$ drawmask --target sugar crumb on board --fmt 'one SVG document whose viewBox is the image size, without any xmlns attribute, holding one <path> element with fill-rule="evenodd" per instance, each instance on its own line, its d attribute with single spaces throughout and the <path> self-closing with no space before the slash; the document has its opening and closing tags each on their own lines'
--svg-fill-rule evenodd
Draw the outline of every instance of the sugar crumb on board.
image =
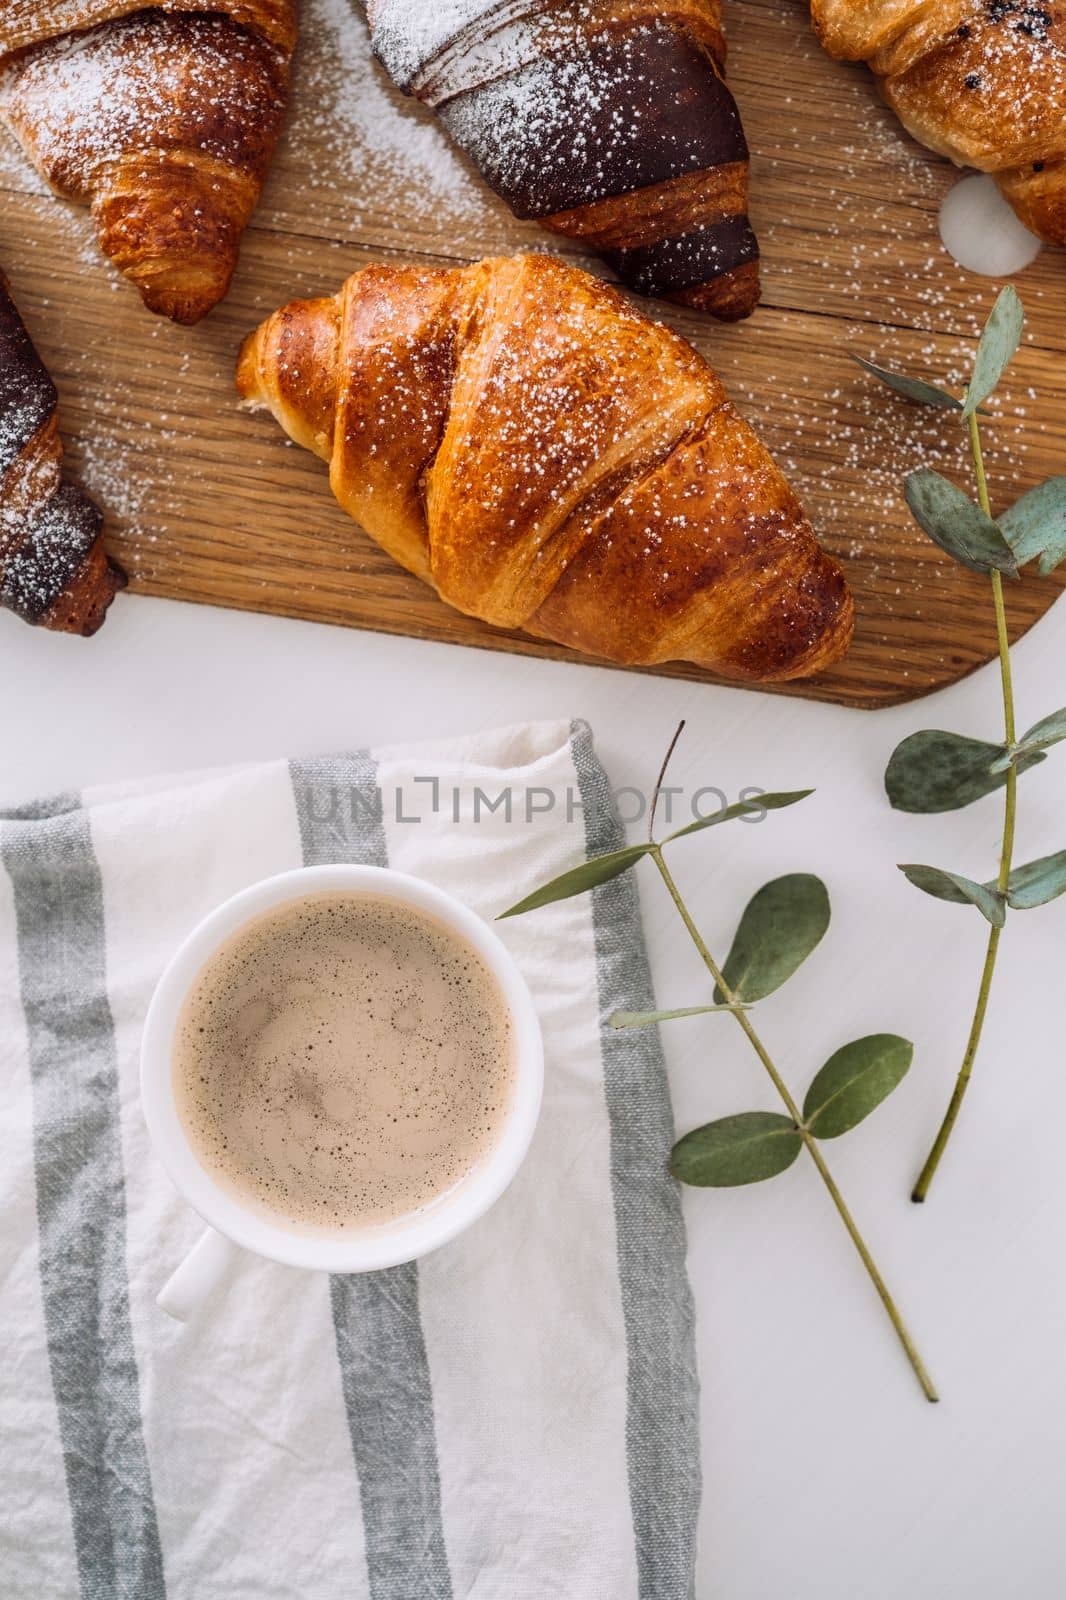
<svg viewBox="0 0 1066 1600">
<path fill-rule="evenodd" d="M 403 191 L 403 213 L 395 219 L 397 230 L 433 223 L 444 211 L 453 217 L 458 211 L 472 227 L 488 215 L 493 206 L 482 185 L 465 168 L 434 115 L 394 90 L 370 53 L 367 26 L 349 0 L 304 0 L 304 41 L 296 56 L 286 139 L 300 163 L 306 165 L 311 187 L 331 206 L 342 206 L 353 235 L 363 224 L 364 196 Z"/>
</svg>

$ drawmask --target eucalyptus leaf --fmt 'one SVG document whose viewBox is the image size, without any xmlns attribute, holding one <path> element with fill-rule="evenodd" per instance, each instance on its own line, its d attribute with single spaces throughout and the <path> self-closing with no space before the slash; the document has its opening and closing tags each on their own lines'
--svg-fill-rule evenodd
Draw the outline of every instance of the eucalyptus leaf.
<svg viewBox="0 0 1066 1600">
<path fill-rule="evenodd" d="M 713 1187 L 737 1186 L 766 1180 L 787 1169 L 796 1159 L 802 1146 L 802 1138 L 792 1119 L 779 1113 L 751 1112 L 729 1116 L 701 1126 L 683 1137 L 673 1148 L 670 1165 L 672 1175 L 690 1185 Z"/>
<path fill-rule="evenodd" d="M 789 874 L 767 883 L 752 897 L 743 914 L 722 972 L 726 985 L 739 1000 L 756 1001 L 775 991 L 791 976 L 816 947 L 828 928 L 831 913 L 828 893 L 822 880 L 810 874 Z M 717 986 L 714 999 L 720 1003 L 727 997 Z"/>
<path fill-rule="evenodd" d="M 1027 753 L 1048 748 L 1066 739 L 1066 706 L 1044 717 L 1024 733 L 1019 743 L 1019 749 Z"/>
<path fill-rule="evenodd" d="M 982 885 L 964 876 L 926 865 L 916 864 L 900 864 L 899 868 L 913 885 L 929 895 L 951 903 L 974 905 L 993 926 L 1002 927 L 1005 922 L 1006 898 L 994 885 Z"/>
<path fill-rule="evenodd" d="M 1024 311 L 1021 299 L 1011 284 L 1000 291 L 980 338 L 972 375 L 963 408 L 963 415 L 969 417 L 996 388 L 1004 372 L 1020 345 L 1024 322 Z"/>
<path fill-rule="evenodd" d="M 522 914 L 586 892 L 622 874 L 655 847 L 649 843 L 642 843 L 600 856 L 581 864 L 547 883 L 499 915 L 497 921 Z"/>
<path fill-rule="evenodd" d="M 617 1030 L 636 1028 L 676 1019 L 715 1013 L 734 1013 L 739 1010 L 748 1008 L 722 1004 L 656 1011 L 615 1011 L 609 1019 L 610 1026 Z"/>
<path fill-rule="evenodd" d="M 1008 882 L 1007 899 L 1010 906 L 1016 909 L 1032 909 L 1048 903 L 1066 893 L 1066 851 L 1061 851 L 1036 860 L 1012 870 Z"/>
<path fill-rule="evenodd" d="M 813 788 L 799 791 L 761 794 L 750 800 L 739 801 L 705 817 L 700 818 L 667 836 L 663 844 L 737 818 L 756 814 L 760 812 L 786 808 L 808 797 L 813 793 Z"/>
<path fill-rule="evenodd" d="M 891 389 L 910 400 L 939 408 L 961 411 L 964 403 L 953 395 L 923 380 L 883 368 L 861 357 L 853 356 L 854 360 L 868 373 Z"/>
<path fill-rule="evenodd" d="M 1047 480 L 1021 498 L 996 520 L 1012 549 L 1020 568 L 1036 557 L 1041 556 L 1041 570 L 1046 576 L 1066 555 L 1066 475 Z"/>
<path fill-rule="evenodd" d="M 1003 787 L 1006 782 L 1005 766 L 1010 764 L 1010 755 L 1005 744 L 992 744 L 943 730 L 922 730 L 905 738 L 892 754 L 885 775 L 886 791 L 893 809 L 920 814 L 940 813 L 962 808 Z M 1035 752 L 1017 759 L 1019 773 L 1039 763 L 1045 757 Z"/>
<path fill-rule="evenodd" d="M 913 1045 L 907 1040 L 893 1034 L 873 1034 L 848 1043 L 835 1052 L 816 1075 L 809 1088 L 803 1104 L 803 1119 L 811 1132 L 820 1139 L 837 1137 L 849 1131 L 866 1117 L 896 1088 L 908 1071 L 913 1055 Z"/>
<path fill-rule="evenodd" d="M 995 773 L 1004 773 L 1014 764 L 1021 770 L 1042 758 L 1039 753 L 1066 739 L 1066 707 L 1050 714 L 1031 727 L 1014 746 L 1003 747 L 1003 753 L 993 762 L 990 770 Z"/>
<path fill-rule="evenodd" d="M 1049 545 L 1040 558 L 1038 569 L 1040 576 L 1048 576 L 1057 569 L 1066 558 L 1066 537 Z"/>
<path fill-rule="evenodd" d="M 1018 570 L 1013 551 L 997 525 L 981 508 L 945 477 L 931 469 L 922 468 L 909 474 L 905 481 L 905 498 L 914 518 L 934 542 L 969 570 L 988 575 L 993 569 L 1017 578 Z"/>
</svg>

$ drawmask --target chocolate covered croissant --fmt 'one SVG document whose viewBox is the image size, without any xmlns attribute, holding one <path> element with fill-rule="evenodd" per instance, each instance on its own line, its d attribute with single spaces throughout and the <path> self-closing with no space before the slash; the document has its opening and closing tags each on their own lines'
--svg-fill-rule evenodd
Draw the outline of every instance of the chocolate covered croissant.
<svg viewBox="0 0 1066 1600">
<path fill-rule="evenodd" d="M 58 196 L 90 203 L 102 250 L 138 288 L 148 308 L 182 323 L 195 323 L 224 296 L 236 265 L 241 234 L 258 200 L 281 124 L 296 29 L 295 0 L 159 0 L 151 7 L 138 0 L 0 0 L 0 115 Z"/>
<path fill-rule="evenodd" d="M 244 341 L 237 388 L 248 402 L 268 407 L 293 439 L 328 462 L 334 496 L 392 557 L 463 612 L 618 662 L 647 665 L 681 658 L 742 680 L 789 679 L 813 673 L 841 656 L 850 638 L 854 609 L 841 569 L 821 548 L 792 490 L 703 359 L 679 335 L 639 314 L 618 292 L 554 258 L 529 254 L 451 270 L 374 266 L 352 276 L 335 297 L 295 302 L 277 312 Z"/>
<path fill-rule="evenodd" d="M 958 164 L 991 172 L 1022 222 L 1032 231 L 1052 243 L 1066 244 L 1066 5 L 1026 0 L 812 0 L 812 18 L 823 43 L 834 57 L 867 61 L 879 78 L 882 92 L 909 132 L 922 143 Z"/>
<path fill-rule="evenodd" d="M 436 108 L 452 136 L 513 211 L 602 252 L 628 286 L 642 293 L 674 299 L 730 320 L 749 315 L 759 299 L 758 248 L 747 214 L 748 151 L 736 106 L 724 80 L 725 46 L 717 0 L 382 0 L 366 0 L 373 48 L 400 88 Z"/>
<path fill-rule="evenodd" d="M 27 621 L 53 630 L 90 635 L 98 629 L 114 595 L 127 582 L 121 570 L 106 556 L 101 535 L 103 515 L 86 494 L 61 478 L 62 446 L 57 428 L 57 392 L 31 341 L 4 280 L 0 274 L 0 603 Z"/>
</svg>

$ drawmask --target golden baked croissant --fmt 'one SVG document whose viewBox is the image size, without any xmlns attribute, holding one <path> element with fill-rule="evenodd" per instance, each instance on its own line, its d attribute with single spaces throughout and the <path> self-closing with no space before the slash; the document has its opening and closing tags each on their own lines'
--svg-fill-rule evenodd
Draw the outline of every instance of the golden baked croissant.
<svg viewBox="0 0 1066 1600">
<path fill-rule="evenodd" d="M 554 258 L 528 254 L 451 270 L 374 266 L 353 275 L 336 297 L 294 302 L 267 319 L 242 346 L 236 383 L 245 400 L 269 408 L 291 437 L 329 463 L 333 494 L 389 554 L 459 609 L 500 627 L 515 628 L 615 661 L 642 665 L 683 658 L 739 679 L 788 679 L 812 673 L 840 657 L 849 642 L 854 608 L 841 569 L 819 546 L 794 493 L 705 362 L 681 336 L 639 314 L 618 292 Z"/>
<path fill-rule="evenodd" d="M 116 591 L 125 586 L 125 575 L 105 554 L 101 532 L 104 517 L 84 492 L 61 479 L 62 446 L 57 427 L 57 392 L 32 343 L 0 273 L 0 604 L 28 621 L 54 630 L 90 635 L 97 630 Z"/>
<path fill-rule="evenodd" d="M 224 296 L 236 265 L 241 234 L 258 200 L 282 120 L 296 29 L 295 0 L 159 0 L 151 7 L 139 0 L 0 0 L 0 114 L 57 195 L 90 203 L 102 250 L 137 287 L 148 307 L 184 324 L 196 322 Z"/>
<path fill-rule="evenodd" d="M 723 79 L 726 52 L 717 0 L 453 0 L 366 0 L 373 48 L 400 88 L 436 108 L 454 139 L 519 217 L 532 218 L 603 253 L 629 288 L 674 299 L 730 320 L 749 315 L 759 299 L 758 247 L 747 216 L 748 151 L 735 102 Z"/>
<path fill-rule="evenodd" d="M 1024 225 L 1051 243 L 1066 244 L 1066 6 L 1025 0 L 812 0 L 813 23 L 826 49 L 837 58 L 867 61 L 879 78 L 882 93 L 913 137 L 956 163 L 991 172 Z"/>
</svg>

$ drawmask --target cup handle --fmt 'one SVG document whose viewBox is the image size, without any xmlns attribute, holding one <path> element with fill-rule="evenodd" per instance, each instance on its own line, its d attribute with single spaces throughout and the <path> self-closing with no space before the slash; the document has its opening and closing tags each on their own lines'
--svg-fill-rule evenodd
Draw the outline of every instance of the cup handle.
<svg viewBox="0 0 1066 1600">
<path fill-rule="evenodd" d="M 156 1304 L 171 1317 L 182 1322 L 189 1320 L 226 1278 L 240 1251 L 240 1247 L 213 1228 L 208 1227 L 181 1264 L 172 1275 L 156 1298 Z"/>
</svg>

